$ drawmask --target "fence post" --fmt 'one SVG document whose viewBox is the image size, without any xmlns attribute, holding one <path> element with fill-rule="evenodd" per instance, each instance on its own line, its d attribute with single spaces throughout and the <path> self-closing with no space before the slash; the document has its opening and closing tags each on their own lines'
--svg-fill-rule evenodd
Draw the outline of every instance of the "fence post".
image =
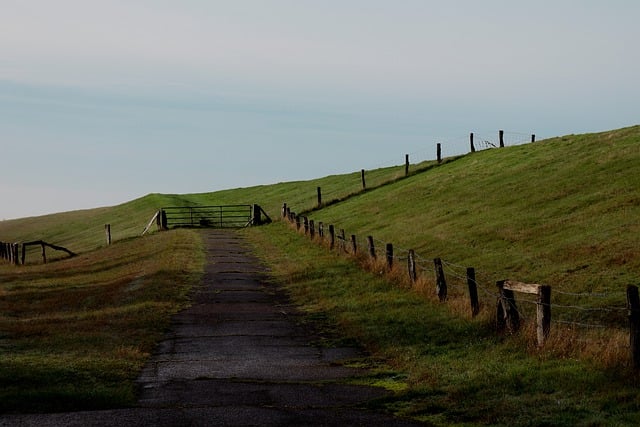
<svg viewBox="0 0 640 427">
<path fill-rule="evenodd" d="M 551 287 L 548 285 L 541 285 L 538 290 L 537 313 L 537 338 L 538 346 L 542 347 L 549 335 L 551 322 Z"/>
<path fill-rule="evenodd" d="M 405 157 L 405 176 L 408 176 L 409 174 L 409 154 L 406 154 Z"/>
<path fill-rule="evenodd" d="M 536 135 L 534 134 L 532 134 L 531 137 L 531 143 L 534 143 L 536 139 Z"/>
<path fill-rule="evenodd" d="M 502 149 L 505 145 L 504 144 L 504 130 L 499 130 L 499 145 Z"/>
<path fill-rule="evenodd" d="M 14 264 L 16 265 L 20 265 L 19 251 L 20 245 L 19 243 L 15 243 L 13 248 L 14 256 L 13 254 Z"/>
<path fill-rule="evenodd" d="M 309 220 L 309 228 L 310 238 L 313 239 L 314 239 L 315 235 L 315 225 L 314 220 Z"/>
<path fill-rule="evenodd" d="M 43 264 L 45 264 L 47 263 L 46 252 L 46 246 L 44 240 L 41 244 L 42 248 L 42 252 Z"/>
<path fill-rule="evenodd" d="M 303 218 L 304 230 L 305 235 L 309 233 L 309 222 L 308 217 L 304 216 Z"/>
<path fill-rule="evenodd" d="M 330 243 L 330 249 L 334 249 L 335 243 L 335 229 L 333 224 L 331 224 L 329 225 Z"/>
<path fill-rule="evenodd" d="M 317 188 L 317 205 L 319 208 L 322 204 L 322 197 L 321 188 L 319 185 Z"/>
<path fill-rule="evenodd" d="M 22 243 L 22 248 L 21 261 L 22 265 L 25 265 L 26 259 L 26 251 L 27 245 L 23 244 Z"/>
<path fill-rule="evenodd" d="M 364 168 L 363 170 L 362 168 L 361 173 L 362 189 L 365 190 L 366 190 L 365 172 Z"/>
<path fill-rule="evenodd" d="M 499 281 L 495 283 L 499 289 L 499 293 L 500 295 L 497 306 L 497 328 L 498 332 L 504 332 L 506 328 L 511 333 L 515 333 L 518 331 L 520 324 L 519 316 L 513 291 L 504 288 L 504 281 Z"/>
<path fill-rule="evenodd" d="M 472 317 L 474 317 L 478 314 L 480 309 L 477 290 L 477 285 L 475 273 L 475 269 L 472 267 L 468 267 L 466 272 L 467 276 L 467 282 L 469 291 L 471 307 Z"/>
<path fill-rule="evenodd" d="M 637 286 L 629 285 L 627 288 L 627 304 L 629 312 L 630 334 L 630 349 L 633 366 L 636 369 L 640 368 L 640 299 Z"/>
<path fill-rule="evenodd" d="M 447 297 L 447 286 L 442 264 L 441 258 L 435 258 L 434 262 L 436 277 L 436 291 L 440 301 L 442 302 L 446 301 Z"/>
<path fill-rule="evenodd" d="M 415 283 L 417 279 L 416 265 L 415 260 L 415 253 L 413 249 L 410 249 L 408 253 L 408 271 L 409 277 L 412 283 Z"/>
<path fill-rule="evenodd" d="M 318 234 L 321 239 L 325 238 L 324 237 L 324 226 L 323 222 L 319 222 L 318 227 Z"/>
<path fill-rule="evenodd" d="M 442 163 L 442 156 L 441 147 L 441 143 L 437 143 L 437 161 L 438 163 Z"/>
<path fill-rule="evenodd" d="M 107 245 L 111 245 L 112 241 L 111 236 L 111 225 L 109 224 L 105 224 L 105 232 Z"/>
<path fill-rule="evenodd" d="M 391 270 L 393 266 L 393 246 L 391 243 L 387 243 L 386 246 L 386 252 L 385 250 L 387 265 L 388 269 Z"/>
<path fill-rule="evenodd" d="M 161 229 L 163 230 L 167 230 L 168 228 L 168 221 L 165 209 L 161 210 Z"/>
<path fill-rule="evenodd" d="M 351 235 L 351 242 L 353 254 L 356 255 L 357 253 L 357 246 L 356 235 Z"/>
<path fill-rule="evenodd" d="M 340 248 L 343 252 L 347 252 L 346 241 L 345 231 L 344 229 L 340 229 L 339 239 L 340 241 Z"/>
<path fill-rule="evenodd" d="M 287 212 L 287 204 L 285 203 L 283 203 L 282 212 L 281 211 L 282 218 L 286 218 Z"/>
<path fill-rule="evenodd" d="M 368 251 L 370 256 L 372 259 L 376 259 L 376 255 L 373 237 L 371 236 L 367 236 L 368 247 Z"/>
<path fill-rule="evenodd" d="M 474 153 L 476 150 L 474 144 L 474 134 L 472 131 L 470 134 L 470 148 L 472 153 Z"/>
<path fill-rule="evenodd" d="M 296 215 L 296 229 L 299 230 L 301 226 L 301 217 L 300 215 Z"/>
</svg>

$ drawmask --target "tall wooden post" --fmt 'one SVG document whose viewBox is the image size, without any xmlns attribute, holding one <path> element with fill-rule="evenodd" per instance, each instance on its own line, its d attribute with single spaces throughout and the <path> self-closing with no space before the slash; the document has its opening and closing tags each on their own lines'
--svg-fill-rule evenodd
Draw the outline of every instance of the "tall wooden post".
<svg viewBox="0 0 640 427">
<path fill-rule="evenodd" d="M 317 205 L 319 208 L 322 204 L 322 197 L 321 188 L 319 185 L 317 188 Z"/>
<path fill-rule="evenodd" d="M 538 346 L 543 346 L 550 333 L 551 317 L 551 287 L 548 285 L 541 285 L 538 289 L 537 312 L 537 338 Z"/>
<path fill-rule="evenodd" d="M 340 229 L 339 239 L 340 241 L 340 248 L 342 252 L 347 252 L 346 241 L 345 229 Z"/>
<path fill-rule="evenodd" d="M 441 143 L 437 143 L 437 161 L 438 163 L 442 163 L 442 158 Z"/>
<path fill-rule="evenodd" d="M 365 190 L 366 190 L 365 172 L 364 168 L 363 170 L 362 168 L 361 173 L 362 189 Z"/>
<path fill-rule="evenodd" d="M 435 258 L 434 262 L 436 277 L 436 291 L 440 301 L 442 302 L 446 301 L 447 297 L 447 286 L 442 264 L 441 258 Z"/>
<path fill-rule="evenodd" d="M 43 262 L 43 264 L 45 264 L 47 263 L 46 252 L 46 247 L 45 242 L 41 242 L 41 247 Z"/>
<path fill-rule="evenodd" d="M 409 154 L 406 154 L 405 157 L 405 176 L 408 176 L 409 174 Z"/>
<path fill-rule="evenodd" d="M 296 215 L 296 229 L 299 230 L 301 226 L 301 217 L 300 215 Z"/>
<path fill-rule="evenodd" d="M 534 143 L 536 139 L 536 135 L 534 134 L 532 134 L 531 137 L 531 143 Z"/>
<path fill-rule="evenodd" d="M 356 235 L 351 235 L 351 244 L 353 256 L 357 254 L 357 246 Z"/>
<path fill-rule="evenodd" d="M 474 144 L 474 132 L 470 133 L 470 148 L 472 153 L 474 153 L 476 150 Z"/>
<path fill-rule="evenodd" d="M 107 245 L 111 245 L 112 241 L 111 234 L 111 225 L 109 224 L 105 224 L 105 231 L 106 241 Z"/>
<path fill-rule="evenodd" d="M 304 231 L 305 235 L 309 233 L 309 221 L 307 216 L 303 217 Z"/>
<path fill-rule="evenodd" d="M 393 252 L 393 244 L 387 242 L 386 246 L 386 250 L 385 252 L 386 256 L 387 266 L 389 270 L 393 267 L 393 257 L 394 259 Z"/>
<path fill-rule="evenodd" d="M 315 225 L 314 220 L 309 220 L 309 228 L 310 238 L 313 239 L 314 239 L 315 235 Z"/>
<path fill-rule="evenodd" d="M 330 249 L 334 249 L 335 243 L 335 229 L 333 224 L 330 224 L 329 226 L 330 244 Z"/>
<path fill-rule="evenodd" d="M 627 301 L 630 329 L 630 349 L 632 362 L 635 369 L 640 368 L 640 299 L 637 286 L 631 285 L 627 287 Z"/>
<path fill-rule="evenodd" d="M 286 218 L 287 214 L 287 204 L 285 203 L 283 203 L 282 212 L 282 217 L 285 218 Z"/>
<path fill-rule="evenodd" d="M 502 149 L 505 145 L 504 144 L 504 130 L 499 130 L 499 145 Z"/>
<path fill-rule="evenodd" d="M 15 265 L 20 265 L 19 250 L 20 245 L 19 243 L 15 243 L 13 246 L 13 260 Z"/>
<path fill-rule="evenodd" d="M 507 330 L 511 333 L 515 333 L 519 330 L 520 324 L 520 320 L 513 291 L 509 289 L 505 289 L 504 285 L 505 281 L 498 281 L 496 284 L 499 290 L 499 300 L 497 306 L 497 323 L 496 323 L 498 332 L 503 332 Z"/>
<path fill-rule="evenodd" d="M 323 222 L 319 222 L 318 227 L 318 234 L 321 239 L 325 238 L 324 237 L 324 224 Z"/>
<path fill-rule="evenodd" d="M 417 280 L 416 264 L 415 259 L 415 251 L 411 248 L 408 253 L 408 271 L 409 277 L 412 283 L 415 283 Z"/>
<path fill-rule="evenodd" d="M 473 267 L 467 267 L 467 282 L 469 291 L 471 308 L 472 313 L 472 317 L 475 317 L 479 312 L 480 307 L 479 304 L 476 279 L 475 270 Z"/>
</svg>

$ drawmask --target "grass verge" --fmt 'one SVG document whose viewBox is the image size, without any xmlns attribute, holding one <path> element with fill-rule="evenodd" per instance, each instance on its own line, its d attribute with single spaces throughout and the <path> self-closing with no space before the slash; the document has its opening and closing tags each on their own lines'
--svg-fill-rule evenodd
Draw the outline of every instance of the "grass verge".
<svg viewBox="0 0 640 427">
<path fill-rule="evenodd" d="M 640 399 L 637 392 L 638 376 L 622 366 L 604 368 L 572 358 L 552 358 L 527 346 L 524 337 L 497 337 L 489 322 L 482 319 L 471 321 L 455 315 L 446 306 L 433 302 L 415 292 L 395 286 L 381 276 L 363 271 L 353 260 L 309 243 L 307 239 L 291 231 L 281 222 L 269 226 L 253 229 L 247 234 L 271 269 L 277 280 L 283 283 L 301 309 L 313 315 L 327 316 L 346 337 L 355 339 L 372 353 L 372 363 L 380 360 L 378 383 L 396 391 L 394 397 L 378 403 L 393 412 L 438 425 L 635 425 L 640 421 Z"/>
<path fill-rule="evenodd" d="M 178 230 L 120 242 L 104 249 L 86 253 L 74 258 L 43 265 L 17 267 L 6 265 L 0 267 L 0 412 L 47 412 L 87 410 L 128 406 L 136 402 L 134 380 L 168 324 L 170 315 L 188 304 L 188 292 L 200 280 L 204 264 L 204 253 L 200 237 L 194 231 Z"/>
</svg>

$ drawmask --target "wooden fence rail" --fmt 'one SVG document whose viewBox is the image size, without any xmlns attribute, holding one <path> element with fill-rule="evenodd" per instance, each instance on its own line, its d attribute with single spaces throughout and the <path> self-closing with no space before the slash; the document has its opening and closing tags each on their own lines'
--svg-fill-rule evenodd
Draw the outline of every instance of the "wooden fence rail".
<svg viewBox="0 0 640 427">
<path fill-rule="evenodd" d="M 43 263 L 47 263 L 46 247 L 50 248 L 54 250 L 66 252 L 71 258 L 77 255 L 68 249 L 57 245 L 51 244 L 41 240 L 34 241 L 21 243 L 12 243 L 0 242 L 0 258 L 7 260 L 10 263 L 16 265 L 26 265 L 26 260 L 27 248 L 31 246 L 42 246 L 41 254 Z"/>
</svg>

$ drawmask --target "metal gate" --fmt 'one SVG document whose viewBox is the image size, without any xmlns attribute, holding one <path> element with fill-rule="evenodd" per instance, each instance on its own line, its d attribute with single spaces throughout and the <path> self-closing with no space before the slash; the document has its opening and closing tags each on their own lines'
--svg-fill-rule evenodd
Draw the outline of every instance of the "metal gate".
<svg viewBox="0 0 640 427">
<path fill-rule="evenodd" d="M 224 205 L 220 206 L 202 206 L 180 207 L 166 207 L 161 209 L 162 216 L 163 228 L 190 227 L 233 228 L 242 228 L 251 225 L 254 221 L 254 209 L 252 205 Z"/>
</svg>

